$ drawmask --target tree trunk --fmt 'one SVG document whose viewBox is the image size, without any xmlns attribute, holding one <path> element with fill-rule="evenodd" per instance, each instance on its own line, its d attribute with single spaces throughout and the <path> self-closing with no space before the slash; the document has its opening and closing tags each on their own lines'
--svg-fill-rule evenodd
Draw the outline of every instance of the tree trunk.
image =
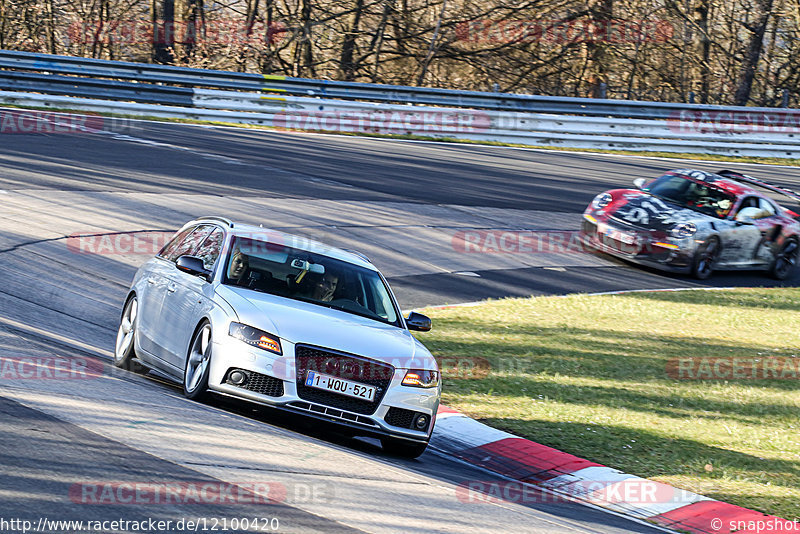
<svg viewBox="0 0 800 534">
<path fill-rule="evenodd" d="M 772 12 L 774 0 L 762 0 L 760 3 L 761 11 L 755 25 L 748 25 L 747 28 L 751 34 L 743 64 L 741 70 L 734 100 L 736 105 L 743 106 L 749 101 L 756 70 L 762 54 L 764 37 Z"/>
</svg>

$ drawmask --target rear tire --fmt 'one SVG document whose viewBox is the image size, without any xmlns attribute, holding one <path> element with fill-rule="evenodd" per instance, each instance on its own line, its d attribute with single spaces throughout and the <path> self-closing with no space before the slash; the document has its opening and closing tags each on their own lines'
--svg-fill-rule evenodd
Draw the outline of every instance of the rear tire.
<svg viewBox="0 0 800 534">
<path fill-rule="evenodd" d="M 212 352 L 211 324 L 206 321 L 197 329 L 190 344 L 184 371 L 183 390 L 186 397 L 193 400 L 202 401 L 208 399 L 208 382 Z"/>
<path fill-rule="evenodd" d="M 135 339 L 136 329 L 138 322 L 138 302 L 137 298 L 134 294 L 126 303 L 123 310 L 116 340 L 113 364 L 117 367 L 130 371 L 142 374 L 148 373 L 149 369 L 136 360 L 135 345 Z"/>
<path fill-rule="evenodd" d="M 396 438 L 381 438 L 382 447 L 384 451 L 389 454 L 406 458 L 413 459 L 418 457 L 423 454 L 427 447 L 428 443 L 413 442 Z"/>
<path fill-rule="evenodd" d="M 692 266 L 692 275 L 696 278 L 702 280 L 708 279 L 712 274 L 714 267 L 714 263 L 720 251 L 720 243 L 718 237 L 710 237 L 704 244 L 699 247 L 695 254 Z"/>
<path fill-rule="evenodd" d="M 778 280 L 784 280 L 790 276 L 796 269 L 800 247 L 795 239 L 790 239 L 785 242 L 776 256 L 774 261 L 769 271 L 771 277 Z"/>
</svg>

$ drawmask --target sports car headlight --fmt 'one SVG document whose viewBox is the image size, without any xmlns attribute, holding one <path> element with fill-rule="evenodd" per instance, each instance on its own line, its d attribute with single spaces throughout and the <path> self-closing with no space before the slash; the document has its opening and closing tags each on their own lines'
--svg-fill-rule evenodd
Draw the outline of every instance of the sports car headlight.
<svg viewBox="0 0 800 534">
<path fill-rule="evenodd" d="M 246 343 L 253 346 L 281 355 L 282 351 L 279 338 L 268 333 L 241 323 L 232 322 L 229 329 L 229 335 Z"/>
<path fill-rule="evenodd" d="M 594 198 L 591 204 L 593 209 L 598 210 L 603 208 L 610 204 L 613 198 L 609 193 L 601 193 Z"/>
<path fill-rule="evenodd" d="M 697 231 L 697 227 L 692 223 L 681 223 L 672 228 L 671 235 L 676 238 L 681 239 L 693 236 Z"/>
<path fill-rule="evenodd" d="M 415 387 L 428 388 L 436 387 L 439 383 L 439 374 L 437 371 L 423 370 L 408 370 L 402 382 L 402 385 Z"/>
</svg>

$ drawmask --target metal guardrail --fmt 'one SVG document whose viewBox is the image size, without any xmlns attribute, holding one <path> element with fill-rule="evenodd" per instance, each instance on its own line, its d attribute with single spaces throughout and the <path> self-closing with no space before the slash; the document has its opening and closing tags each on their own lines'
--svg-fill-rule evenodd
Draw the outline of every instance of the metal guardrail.
<svg viewBox="0 0 800 534">
<path fill-rule="evenodd" d="M 681 152 L 800 158 L 800 114 L 793 110 L 669 103 L 605 100 L 458 91 L 433 88 L 399 87 L 365 83 L 325 81 L 147 64 L 121 62 L 0 50 L 0 85 L 0 103 L 63 108 L 143 116 L 168 117 L 264 125 L 282 128 L 319 131 L 417 135 L 544 146 Z"/>
<path fill-rule="evenodd" d="M 438 88 L 399 86 L 353 82 L 331 81 L 160 65 L 0 50 L 0 68 L 118 79 L 149 83 L 170 84 L 183 84 L 195 87 L 284 93 L 289 95 L 321 97 L 339 99 L 471 108 L 508 111 L 525 111 L 593 116 L 610 116 L 626 118 L 666 119 L 682 111 L 703 112 L 732 112 L 751 113 L 755 111 L 774 112 L 776 109 L 690 104 L 548 96 L 451 90 Z"/>
</svg>

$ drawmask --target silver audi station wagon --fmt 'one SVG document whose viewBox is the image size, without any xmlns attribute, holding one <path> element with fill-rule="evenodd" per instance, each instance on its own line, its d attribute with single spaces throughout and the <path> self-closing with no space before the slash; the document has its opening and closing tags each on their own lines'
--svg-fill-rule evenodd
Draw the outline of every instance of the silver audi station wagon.
<svg viewBox="0 0 800 534">
<path fill-rule="evenodd" d="M 405 319 L 384 277 L 365 256 L 285 233 L 236 223 L 220 217 L 202 217 L 184 225 L 156 256 L 145 263 L 137 272 L 124 305 L 116 342 L 115 361 L 116 366 L 143 373 L 152 368 L 182 382 L 185 396 L 200 400 L 210 393 L 238 398 L 330 422 L 346 433 L 380 438 L 385 452 L 414 458 L 423 453 L 430 439 L 441 394 L 440 372 L 434 357 L 410 332 L 431 330 L 431 319 L 414 312 Z"/>
</svg>

